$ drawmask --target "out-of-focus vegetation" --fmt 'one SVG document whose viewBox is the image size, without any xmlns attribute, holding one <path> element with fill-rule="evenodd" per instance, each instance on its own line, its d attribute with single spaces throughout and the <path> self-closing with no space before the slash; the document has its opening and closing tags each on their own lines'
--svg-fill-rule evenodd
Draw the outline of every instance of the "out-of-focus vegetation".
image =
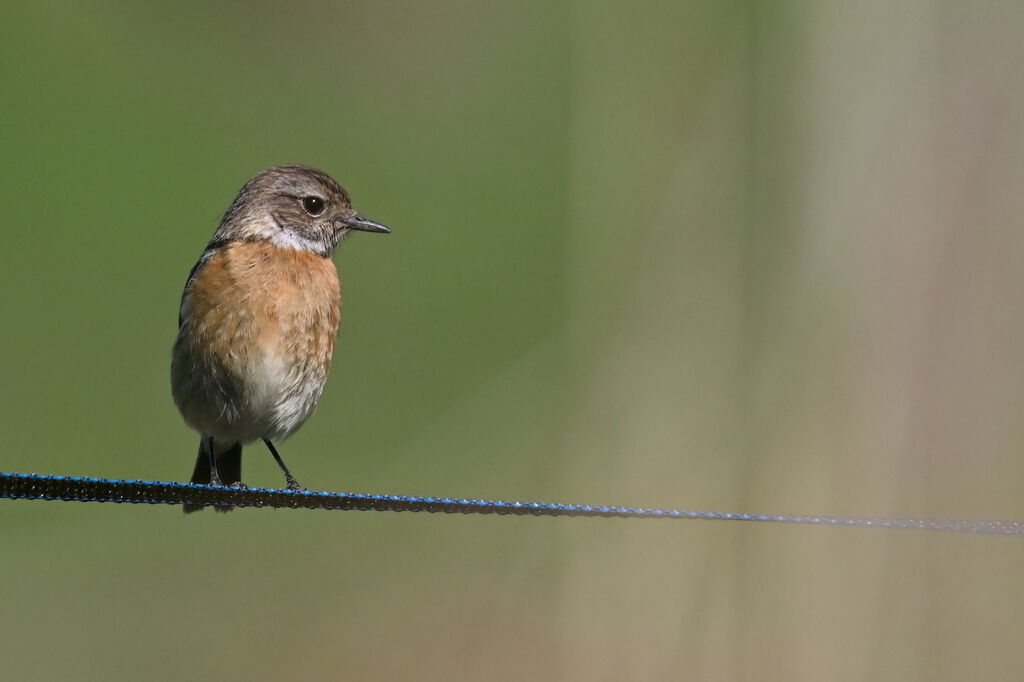
<svg viewBox="0 0 1024 682">
<path fill-rule="evenodd" d="M 186 480 L 198 440 L 181 422 L 169 396 L 168 367 L 181 285 L 238 186 L 263 167 L 288 161 L 315 164 L 341 179 L 361 212 L 394 228 L 391 237 L 346 240 L 337 257 L 347 299 L 334 373 L 317 414 L 281 451 L 304 485 L 327 489 L 777 512 L 1000 518 L 1024 518 L 1024 89 L 1024 9 L 1019 3 L 395 2 L 9 4 L 0 10 L 0 131 L 3 237 L 0 258 L 2 470 Z M 259 511 L 184 516 L 176 509 L 0 501 L 3 678 L 12 680 L 209 679 L 919 680 L 1014 679 L 1024 667 L 1023 543 L 1013 539 L 773 525 Z M 281 483 L 269 454 L 252 447 L 243 465 L 250 484 Z"/>
</svg>

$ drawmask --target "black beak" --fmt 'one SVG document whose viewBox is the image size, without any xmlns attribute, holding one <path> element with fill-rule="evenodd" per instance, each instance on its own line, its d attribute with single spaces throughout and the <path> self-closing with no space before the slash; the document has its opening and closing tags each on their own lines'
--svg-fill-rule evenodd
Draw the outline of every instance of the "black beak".
<svg viewBox="0 0 1024 682">
<path fill-rule="evenodd" d="M 351 229 L 369 232 L 380 233 L 390 233 L 390 229 L 383 225 L 365 218 L 357 214 L 352 217 L 341 221 L 344 226 Z"/>
</svg>

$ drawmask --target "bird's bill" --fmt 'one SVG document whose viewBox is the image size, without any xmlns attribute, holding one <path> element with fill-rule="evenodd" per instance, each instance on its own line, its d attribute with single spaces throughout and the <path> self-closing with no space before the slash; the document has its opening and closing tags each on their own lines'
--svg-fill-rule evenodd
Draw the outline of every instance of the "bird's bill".
<svg viewBox="0 0 1024 682">
<path fill-rule="evenodd" d="M 390 229 L 382 224 L 367 219 L 357 214 L 351 218 L 343 220 L 343 224 L 347 227 L 351 229 L 369 232 L 380 233 L 390 233 Z"/>
</svg>

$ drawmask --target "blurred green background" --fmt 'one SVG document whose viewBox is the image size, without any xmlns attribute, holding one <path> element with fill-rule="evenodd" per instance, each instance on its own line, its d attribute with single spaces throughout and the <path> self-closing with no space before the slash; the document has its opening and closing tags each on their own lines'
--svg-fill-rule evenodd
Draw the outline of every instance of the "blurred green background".
<svg viewBox="0 0 1024 682">
<path fill-rule="evenodd" d="M 236 190 L 262 167 L 293 161 L 319 166 L 342 181 L 361 212 L 394 228 L 389 238 L 355 236 L 337 253 L 347 299 L 335 368 L 317 414 L 281 451 L 302 483 L 323 489 L 771 512 L 1021 519 L 1024 515 L 1024 89 L 1024 6 L 1016 2 L 493 2 L 388 0 L 384 2 L 200 3 L 5 3 L 0 10 L 0 181 L 4 214 L 0 257 L 2 470 L 185 481 L 191 471 L 198 438 L 182 423 L 169 395 L 169 362 L 181 285 Z M 862 680 L 1017 679 L 1024 666 L 1024 542 L 1017 539 L 773 525 L 248 510 L 184 517 L 177 508 L 0 501 L 3 679 L 113 679 Z M 244 463 L 249 484 L 279 486 L 281 479 L 263 448 L 251 448 Z"/>
</svg>

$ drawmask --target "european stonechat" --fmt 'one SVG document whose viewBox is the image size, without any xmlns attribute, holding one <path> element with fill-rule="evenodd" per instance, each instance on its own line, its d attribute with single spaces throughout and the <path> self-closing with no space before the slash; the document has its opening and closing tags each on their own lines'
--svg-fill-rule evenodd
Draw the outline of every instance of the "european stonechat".
<svg viewBox="0 0 1024 682">
<path fill-rule="evenodd" d="M 295 432 L 315 411 L 330 369 L 342 305 L 339 277 L 331 258 L 341 239 L 352 230 L 387 234 L 389 229 L 356 213 L 345 190 L 327 174 L 306 166 L 286 165 L 264 170 L 246 183 L 227 210 L 209 244 L 189 274 L 181 300 L 178 332 L 171 365 L 172 394 L 185 422 L 202 436 L 191 483 L 241 486 L 241 454 L 243 445 L 262 439 L 284 473 L 289 489 L 300 488 L 274 446 Z M 185 505 L 185 513 L 200 510 L 204 505 Z"/>
</svg>

